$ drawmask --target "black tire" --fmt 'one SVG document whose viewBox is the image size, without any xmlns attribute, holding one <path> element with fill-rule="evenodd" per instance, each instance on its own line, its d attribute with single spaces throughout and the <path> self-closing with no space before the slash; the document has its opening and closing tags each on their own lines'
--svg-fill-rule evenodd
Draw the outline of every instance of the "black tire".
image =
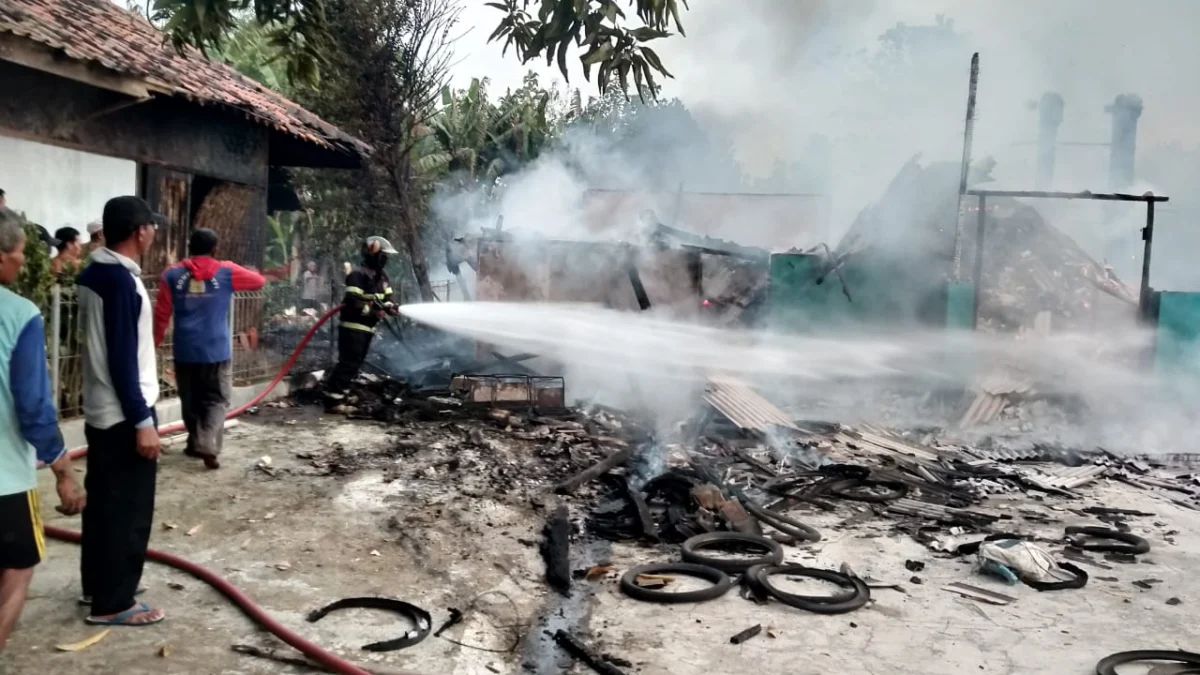
<svg viewBox="0 0 1200 675">
<path fill-rule="evenodd" d="M 1134 555 L 1143 554 L 1150 551 L 1150 546 L 1147 540 L 1131 533 L 1103 527 L 1087 526 L 1083 527 L 1067 527 L 1065 531 L 1068 540 L 1072 546 L 1085 551 L 1118 553 Z M 1073 539 L 1073 535 L 1114 540 L 1124 544 L 1090 543 L 1077 542 Z"/>
<path fill-rule="evenodd" d="M 757 535 L 734 532 L 710 532 L 690 538 L 683 543 L 681 548 L 682 558 L 686 562 L 704 565 L 729 573 L 741 573 L 756 565 L 779 565 L 783 559 L 783 550 L 779 543 Z M 731 559 L 705 555 L 699 550 L 710 548 L 719 548 L 723 544 L 746 544 L 764 550 L 763 554 L 753 558 Z"/>
<path fill-rule="evenodd" d="M 397 599 L 377 597 L 353 597 L 336 601 L 310 613 L 305 619 L 311 623 L 316 623 L 330 613 L 340 610 L 354 608 L 377 609 L 391 611 L 407 618 L 411 621 L 415 629 L 407 632 L 399 638 L 367 644 L 360 648 L 366 651 L 381 652 L 399 650 L 418 644 L 428 637 L 432 629 L 432 617 L 426 610 L 410 603 Z"/>
<path fill-rule="evenodd" d="M 620 588 L 627 596 L 640 601 L 668 604 L 688 603 L 709 601 L 722 596 L 733 586 L 733 581 L 725 572 L 708 566 L 690 563 L 659 563 L 639 566 L 628 570 L 620 579 Z M 712 586 L 694 591 L 675 593 L 642 588 L 635 583 L 637 577 L 644 574 L 669 574 L 674 573 L 701 578 L 713 582 Z"/>
<path fill-rule="evenodd" d="M 1200 666 L 1200 654 L 1182 651 L 1166 650 L 1136 650 L 1116 653 L 1102 659 L 1096 666 L 1096 675 L 1118 675 L 1117 666 L 1140 661 L 1167 661 Z"/>
<path fill-rule="evenodd" d="M 747 573 L 750 583 L 759 588 L 771 597 L 787 605 L 810 612 L 824 614 L 839 614 L 856 610 L 864 606 L 870 599 L 870 589 L 861 579 L 830 570 L 825 570 L 797 565 L 765 566 L 752 567 Z M 852 588 L 851 592 L 832 596 L 805 596 L 781 591 L 770 583 L 769 577 L 778 574 L 805 576 L 830 581 L 839 585 Z"/>
<path fill-rule="evenodd" d="M 745 509 L 763 523 L 772 527 L 793 539 L 792 543 L 817 542 L 821 540 L 821 533 L 814 528 L 777 512 L 771 511 L 752 503 L 747 500 L 744 505 Z"/>
<path fill-rule="evenodd" d="M 868 478 L 871 472 L 870 468 L 862 465 L 844 464 L 827 464 L 819 468 L 817 472 L 823 475 L 842 478 L 864 480 Z"/>
<path fill-rule="evenodd" d="M 903 482 L 895 481 L 880 481 L 868 479 L 845 479 L 828 484 L 824 490 L 828 493 L 848 500 L 869 503 L 884 503 L 897 500 L 905 496 L 908 492 L 909 486 Z M 860 493 L 855 491 L 862 488 L 884 488 L 889 490 L 883 494 Z"/>
<path fill-rule="evenodd" d="M 1083 588 L 1087 583 L 1089 577 L 1086 571 L 1070 563 L 1062 562 L 1057 563 L 1060 568 L 1072 573 L 1075 577 L 1069 580 L 1050 582 L 1044 582 L 1022 579 L 1023 583 L 1032 588 L 1039 591 L 1048 591 L 1065 590 Z"/>
</svg>

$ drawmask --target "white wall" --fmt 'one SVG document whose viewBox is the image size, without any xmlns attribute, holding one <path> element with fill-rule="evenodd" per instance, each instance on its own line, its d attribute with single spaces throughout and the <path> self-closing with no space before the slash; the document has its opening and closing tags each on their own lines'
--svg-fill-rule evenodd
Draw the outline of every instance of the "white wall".
<svg viewBox="0 0 1200 675">
<path fill-rule="evenodd" d="M 52 233 L 61 226 L 72 226 L 84 233 L 86 224 L 100 217 L 105 202 L 114 196 L 137 194 L 137 171 L 135 162 L 0 136 L 0 188 L 6 192 L 7 206 L 46 228 Z"/>
</svg>

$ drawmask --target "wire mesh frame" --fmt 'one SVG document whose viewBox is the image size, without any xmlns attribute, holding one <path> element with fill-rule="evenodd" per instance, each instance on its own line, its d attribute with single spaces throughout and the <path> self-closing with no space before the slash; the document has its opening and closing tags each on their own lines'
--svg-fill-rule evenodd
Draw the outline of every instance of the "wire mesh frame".
<svg viewBox="0 0 1200 675">
<path fill-rule="evenodd" d="M 1145 203 L 1146 211 L 1145 224 L 1141 232 L 1143 243 L 1142 269 L 1138 299 L 1138 317 L 1145 319 L 1151 291 L 1149 285 L 1156 204 L 1168 202 L 1170 197 L 1148 193 L 1143 194 L 1074 192 L 961 189 L 959 195 L 977 197 L 977 226 L 975 264 L 972 279 L 975 292 L 973 326 L 978 329 L 979 313 L 987 221 L 987 198 L 1024 198 L 1070 200 L 1078 200 Z"/>
<path fill-rule="evenodd" d="M 297 346 L 303 335 L 329 306 L 329 302 L 318 302 L 317 308 L 302 307 L 299 288 L 280 282 L 259 291 L 234 293 L 230 319 L 233 352 L 233 377 L 235 385 L 249 385 L 274 376 Z M 83 338 L 79 317 L 78 296 L 74 285 L 62 284 L 53 286 L 49 316 L 45 318 L 48 366 L 50 370 L 53 394 L 61 420 L 82 416 L 83 354 Z M 312 348 L 305 351 L 295 368 L 316 370 L 330 366 L 335 356 L 332 321 L 314 337 Z M 169 326 L 162 344 L 156 351 L 160 388 L 160 400 L 177 396 L 173 355 L 173 326 Z M 158 290 L 156 278 L 147 283 L 147 291 L 152 304 Z"/>
</svg>

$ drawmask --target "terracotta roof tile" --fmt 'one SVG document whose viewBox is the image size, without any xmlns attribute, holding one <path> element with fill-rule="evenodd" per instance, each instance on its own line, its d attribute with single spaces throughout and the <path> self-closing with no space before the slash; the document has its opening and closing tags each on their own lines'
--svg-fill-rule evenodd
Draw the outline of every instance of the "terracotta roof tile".
<svg viewBox="0 0 1200 675">
<path fill-rule="evenodd" d="M 370 151 L 368 146 L 280 95 L 220 62 L 209 60 L 191 47 L 181 55 L 166 40 L 165 35 L 142 17 L 119 6 L 110 0 L 4 0 L 0 5 L 0 33 L 9 32 L 58 50 L 73 59 L 97 64 L 111 71 L 140 79 L 153 86 L 201 104 L 217 104 L 236 109 L 258 123 L 323 148 L 362 156 Z"/>
</svg>

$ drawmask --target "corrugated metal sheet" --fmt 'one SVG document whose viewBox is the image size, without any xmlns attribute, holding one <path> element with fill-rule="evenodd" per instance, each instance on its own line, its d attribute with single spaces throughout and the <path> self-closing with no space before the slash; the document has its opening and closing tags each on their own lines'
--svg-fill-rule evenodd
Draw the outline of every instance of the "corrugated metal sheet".
<svg viewBox="0 0 1200 675">
<path fill-rule="evenodd" d="M 800 431 L 792 420 L 780 409 L 741 381 L 726 375 L 710 376 L 705 388 L 704 401 L 710 405 L 742 430 L 766 433 L 775 427 L 781 427 L 796 431 Z"/>
<path fill-rule="evenodd" d="M 979 392 L 960 421 L 959 428 L 966 428 L 976 425 L 988 424 L 996 419 L 1014 397 L 1030 394 L 1033 390 L 1033 381 L 1024 375 L 1004 369 L 996 369 L 979 379 L 975 387 Z"/>
<path fill-rule="evenodd" d="M 966 451 L 972 455 L 983 459 L 1008 462 L 1019 461 L 1034 461 L 1046 459 L 1048 455 L 1044 449 L 1035 447 L 1021 448 L 1016 449 L 999 447 L 984 448 L 976 447 L 967 447 Z"/>
<path fill-rule="evenodd" d="M 888 504 L 888 510 L 898 514 L 917 516 L 941 520 L 960 520 L 965 519 L 998 521 L 999 516 L 973 510 L 950 507 L 907 498 L 901 498 Z"/>
<path fill-rule="evenodd" d="M 856 429 L 846 429 L 839 434 L 840 440 L 856 445 L 860 448 L 880 454 L 891 454 L 932 463 L 936 463 L 941 459 L 938 451 L 928 447 L 911 443 L 895 436 L 885 430 L 869 425 L 862 425 Z"/>
<path fill-rule="evenodd" d="M 990 423 L 1002 412 L 1007 403 L 1006 396 L 996 395 L 985 391 L 978 394 L 963 416 L 959 423 L 959 428 L 968 428 L 972 426 Z"/>
<path fill-rule="evenodd" d="M 1032 483 L 1040 487 L 1051 489 L 1071 490 L 1091 482 L 1107 474 L 1110 468 L 1102 465 L 1092 464 L 1076 467 L 1071 467 L 1054 464 L 1039 464 L 1016 467 L 1016 470 Z"/>
</svg>

